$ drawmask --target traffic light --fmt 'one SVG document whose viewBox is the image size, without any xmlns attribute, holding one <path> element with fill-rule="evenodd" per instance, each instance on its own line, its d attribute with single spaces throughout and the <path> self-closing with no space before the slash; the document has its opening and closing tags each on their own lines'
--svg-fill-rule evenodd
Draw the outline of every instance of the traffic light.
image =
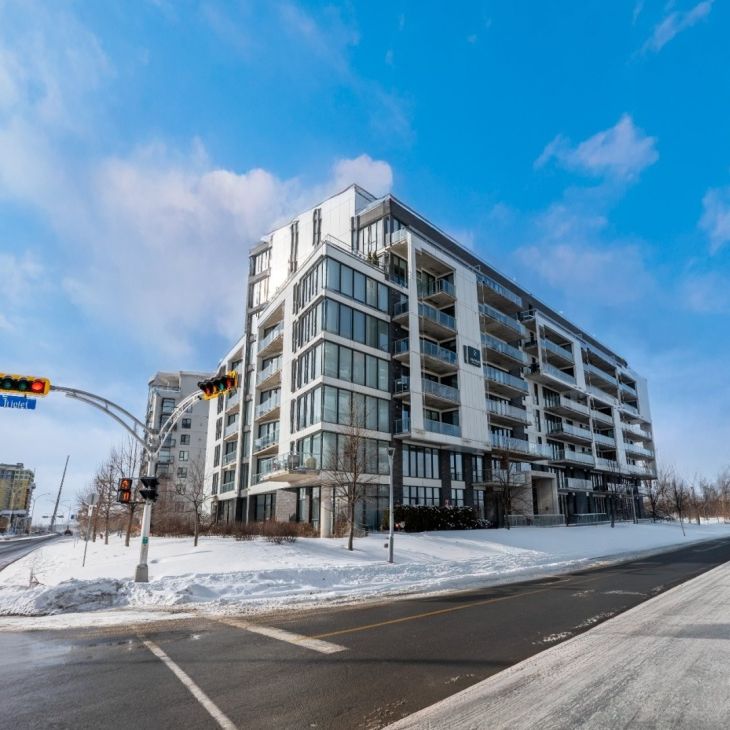
<svg viewBox="0 0 730 730">
<path fill-rule="evenodd" d="M 231 371 L 223 375 L 210 378 L 197 383 L 203 394 L 202 399 L 207 400 L 219 397 L 233 389 L 238 387 L 238 373 L 235 371 Z"/>
<path fill-rule="evenodd" d="M 46 378 L 40 378 L 31 376 L 4 374 L 0 373 L 0 394 L 12 394 L 36 396 L 44 396 L 49 393 L 51 386 L 50 381 Z"/>
<path fill-rule="evenodd" d="M 146 500 L 156 501 L 158 493 L 159 478 L 152 476 L 139 477 L 143 487 L 138 491 L 141 497 Z"/>
<path fill-rule="evenodd" d="M 118 503 L 127 504 L 132 503 L 133 489 L 133 480 L 130 478 L 123 478 L 119 480 L 117 499 Z"/>
</svg>

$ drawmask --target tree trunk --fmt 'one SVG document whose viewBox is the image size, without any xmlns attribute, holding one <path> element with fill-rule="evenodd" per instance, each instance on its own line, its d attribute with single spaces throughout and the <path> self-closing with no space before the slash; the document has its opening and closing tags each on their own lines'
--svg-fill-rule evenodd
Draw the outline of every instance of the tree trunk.
<svg viewBox="0 0 730 730">
<path fill-rule="evenodd" d="M 355 525 L 355 504 L 352 500 L 349 506 L 349 529 L 348 548 L 349 552 L 353 550 L 353 546 Z"/>
<path fill-rule="evenodd" d="M 98 515 L 99 511 L 98 508 L 94 509 L 93 528 L 92 538 L 92 542 L 96 542 L 97 533 L 97 529 Z"/>
<path fill-rule="evenodd" d="M 615 495 L 611 494 L 610 498 L 611 516 L 611 528 L 615 528 L 615 506 L 616 508 L 615 501 Z"/>
<path fill-rule="evenodd" d="M 199 528 L 199 514 L 196 508 L 194 515 L 194 546 L 196 547 L 198 546 Z"/>
<path fill-rule="evenodd" d="M 108 545 L 109 529 L 110 510 L 108 508 L 105 514 L 105 545 Z"/>
</svg>

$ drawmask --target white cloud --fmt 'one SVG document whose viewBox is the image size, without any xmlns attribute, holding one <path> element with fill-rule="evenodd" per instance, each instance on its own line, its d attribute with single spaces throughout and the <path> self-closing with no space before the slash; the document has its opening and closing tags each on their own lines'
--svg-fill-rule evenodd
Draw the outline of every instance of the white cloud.
<svg viewBox="0 0 730 730">
<path fill-rule="evenodd" d="M 674 11 L 665 16 L 659 24 L 654 28 L 652 33 L 643 46 L 641 51 L 658 53 L 663 47 L 683 31 L 690 28 L 709 15 L 715 0 L 703 0 L 687 11 Z"/>
<path fill-rule="evenodd" d="M 635 179 L 645 169 L 657 161 L 656 138 L 647 136 L 643 131 L 636 127 L 630 115 L 624 114 L 613 127 L 599 132 L 573 147 L 565 137 L 558 135 L 548 144 L 535 162 L 535 168 L 541 168 L 553 159 L 566 169 L 593 176 L 605 177 L 616 181 L 629 182 Z"/>
<path fill-rule="evenodd" d="M 730 274 L 715 271 L 691 274 L 684 279 L 681 286 L 681 299 L 688 310 L 701 314 L 730 314 Z"/>
<path fill-rule="evenodd" d="M 730 187 L 709 189 L 703 199 L 703 213 L 700 220 L 699 225 L 709 238 L 711 252 L 715 253 L 730 241 Z"/>
<path fill-rule="evenodd" d="M 328 186 L 333 190 L 340 190 L 355 182 L 376 196 L 382 196 L 391 190 L 393 183 L 393 174 L 391 166 L 386 162 L 378 160 L 374 160 L 365 153 L 355 158 L 338 160 L 334 165 L 332 173 L 332 181 Z"/>
</svg>

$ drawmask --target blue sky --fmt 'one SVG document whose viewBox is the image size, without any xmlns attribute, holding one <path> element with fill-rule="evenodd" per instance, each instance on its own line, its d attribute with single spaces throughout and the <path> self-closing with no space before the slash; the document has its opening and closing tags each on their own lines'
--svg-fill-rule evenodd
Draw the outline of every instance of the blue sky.
<svg viewBox="0 0 730 730">
<path fill-rule="evenodd" d="M 148 378 L 158 369 L 211 369 L 240 329 L 247 248 L 259 235 L 304 207 L 354 180 L 378 193 L 389 190 L 618 351 L 649 378 L 659 457 L 688 475 L 713 475 L 730 461 L 726 445 L 730 440 L 730 80 L 728 76 L 730 9 L 718 1 L 379 3 L 106 1 L 53 3 L 0 1 L 0 370 L 49 376 L 55 382 L 101 392 L 142 413 Z M 113 422 L 54 395 L 32 413 L 0 412 L 0 461 L 22 461 L 38 470 L 39 494 L 53 489 L 70 452 L 69 495 L 82 488 L 121 433 Z"/>
</svg>

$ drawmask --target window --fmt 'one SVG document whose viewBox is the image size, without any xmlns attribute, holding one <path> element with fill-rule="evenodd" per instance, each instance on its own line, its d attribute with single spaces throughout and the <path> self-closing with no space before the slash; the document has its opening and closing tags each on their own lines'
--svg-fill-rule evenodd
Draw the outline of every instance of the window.
<svg viewBox="0 0 730 730">
<path fill-rule="evenodd" d="M 178 467 L 177 470 L 177 477 L 180 478 L 187 478 L 187 467 Z"/>
<path fill-rule="evenodd" d="M 181 428 L 186 429 L 190 429 L 191 427 L 191 419 L 189 418 L 185 418 L 181 419 Z"/>
<path fill-rule="evenodd" d="M 324 375 L 354 383 L 389 392 L 389 366 L 388 361 L 344 346 L 339 346 L 333 343 L 327 342 L 324 345 Z"/>
<path fill-rule="evenodd" d="M 423 447 L 419 447 L 406 444 L 403 447 L 403 476 L 435 479 L 439 479 L 438 449 Z"/>
<path fill-rule="evenodd" d="M 213 494 L 217 494 L 218 489 L 219 475 L 217 472 L 213 474 L 212 481 L 212 492 Z"/>
<path fill-rule="evenodd" d="M 376 308 L 383 312 L 388 312 L 388 287 L 372 278 L 348 266 L 328 257 L 327 262 L 327 288 L 371 307 Z"/>
<path fill-rule="evenodd" d="M 214 467 L 215 467 L 219 466 L 220 462 L 220 445 L 216 445 L 214 449 Z"/>
<path fill-rule="evenodd" d="M 190 434 L 181 434 L 180 437 L 180 444 L 183 445 L 189 445 L 190 443 L 190 438 L 191 440 Z"/>
<path fill-rule="evenodd" d="M 449 453 L 450 465 L 451 480 L 461 481 L 464 479 L 463 464 L 463 455 L 460 453 Z"/>
<path fill-rule="evenodd" d="M 181 450 L 179 451 L 178 460 L 181 461 L 186 461 L 188 460 L 189 452 L 186 450 Z"/>
</svg>

